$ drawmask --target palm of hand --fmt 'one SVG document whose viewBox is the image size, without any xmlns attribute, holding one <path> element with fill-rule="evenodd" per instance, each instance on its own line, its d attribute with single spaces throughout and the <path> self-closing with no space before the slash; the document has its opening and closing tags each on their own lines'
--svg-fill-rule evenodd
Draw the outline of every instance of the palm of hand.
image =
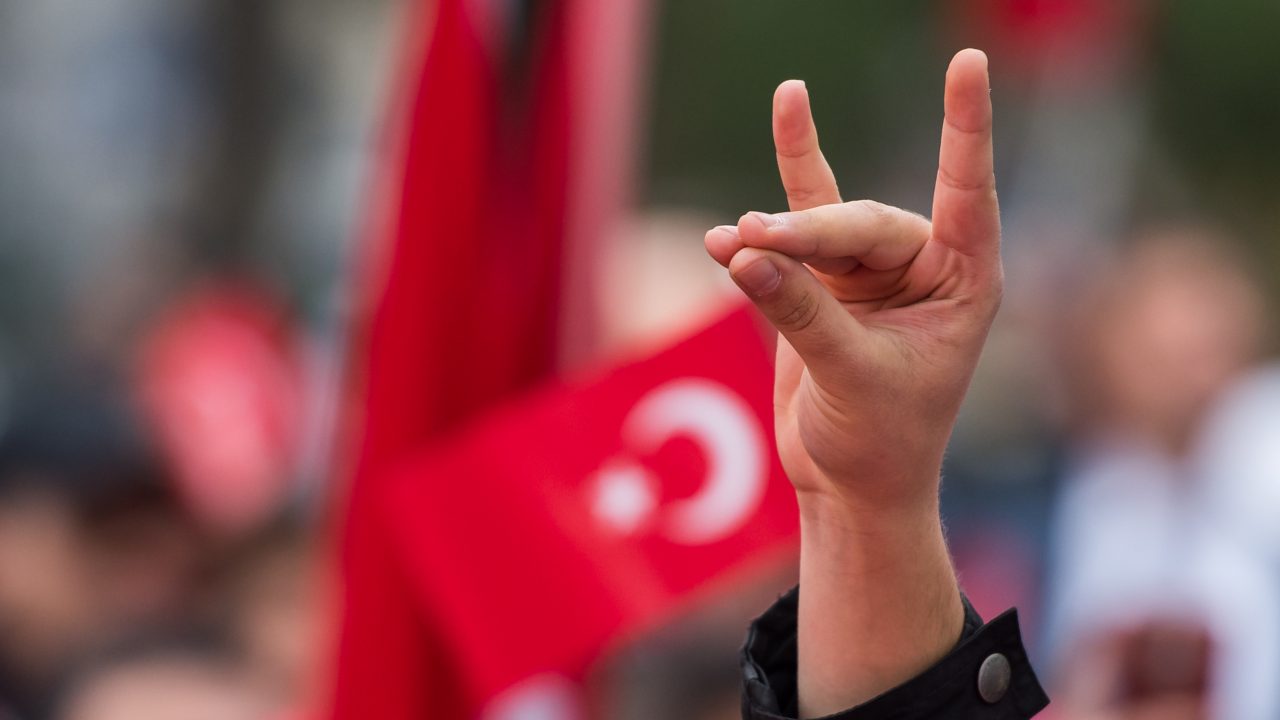
<svg viewBox="0 0 1280 720">
<path fill-rule="evenodd" d="M 985 335 L 985 323 L 995 311 L 994 300 L 975 317 L 970 317 L 970 301 L 952 296 L 950 288 L 961 281 L 955 268 L 967 261 L 939 243 L 927 241 L 916 256 L 896 267 L 877 269 L 861 265 L 842 274 L 814 273 L 823 286 L 865 330 L 843 364 L 844 374 L 817 383 L 802 358 L 784 336 L 779 339 L 775 386 L 776 430 L 779 453 L 789 475 L 801 490 L 827 491 L 845 481 L 859 484 L 861 490 L 878 480 L 884 494 L 914 490 L 901 477 L 936 477 L 940 458 Z M 894 456 L 883 463 L 868 461 L 895 447 Z M 901 463 L 909 452 L 918 463 Z"/>
</svg>

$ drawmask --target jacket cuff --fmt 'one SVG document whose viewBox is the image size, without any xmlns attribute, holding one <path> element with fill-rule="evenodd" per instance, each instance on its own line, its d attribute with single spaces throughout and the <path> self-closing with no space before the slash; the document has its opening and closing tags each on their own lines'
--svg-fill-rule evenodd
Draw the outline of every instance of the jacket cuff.
<svg viewBox="0 0 1280 720">
<path fill-rule="evenodd" d="M 964 628 L 956 648 L 920 675 L 858 706 L 827 717 L 831 720 L 899 720 L 981 717 L 996 720 L 1022 720 L 1032 717 L 1050 702 L 1032 670 L 1022 643 L 1016 610 L 1008 610 L 986 625 L 967 599 L 962 597 L 965 611 Z M 742 654 L 744 720 L 792 720 L 798 716 L 796 684 L 798 587 L 787 593 L 752 624 Z"/>
</svg>

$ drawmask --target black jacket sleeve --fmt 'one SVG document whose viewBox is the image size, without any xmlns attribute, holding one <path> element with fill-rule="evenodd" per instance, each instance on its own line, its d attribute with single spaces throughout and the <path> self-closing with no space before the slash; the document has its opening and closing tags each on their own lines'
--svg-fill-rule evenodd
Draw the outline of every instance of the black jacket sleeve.
<svg viewBox="0 0 1280 720">
<path fill-rule="evenodd" d="M 920 675 L 857 707 L 829 716 L 829 720 L 1022 720 L 1032 717 L 1049 703 L 1031 667 L 1022 644 L 1016 610 L 1008 610 L 986 625 L 965 598 L 965 623 L 959 643 L 950 653 Z M 744 720 L 788 720 L 796 717 L 797 619 L 798 588 L 792 590 L 752 624 L 741 658 L 744 681 L 742 710 Z"/>
</svg>

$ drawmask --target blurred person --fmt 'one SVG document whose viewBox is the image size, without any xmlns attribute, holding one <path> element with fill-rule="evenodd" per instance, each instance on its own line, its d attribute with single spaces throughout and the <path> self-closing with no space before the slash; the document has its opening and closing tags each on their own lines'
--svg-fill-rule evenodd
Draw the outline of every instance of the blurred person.
<svg viewBox="0 0 1280 720">
<path fill-rule="evenodd" d="M 134 352 L 133 382 L 136 400 L 158 454 L 164 459 L 168 485 L 186 514 L 212 542 L 234 545 L 254 536 L 300 496 L 300 441 L 307 426 L 308 396 L 304 391 L 304 344 L 292 316 L 276 296 L 252 281 L 209 278 L 175 295 L 164 310 L 152 317 Z"/>
<path fill-rule="evenodd" d="M 112 392 L 40 383 L 24 391 L 0 440 L 0 708 L 21 720 L 61 717 L 254 718 L 295 711 L 312 690 L 316 621 L 310 544 L 302 518 L 284 516 L 245 537 L 211 536 L 178 498 L 170 472 L 155 459 L 129 405 Z M 177 636 L 178 642 L 151 640 Z"/>
<path fill-rule="evenodd" d="M 220 652 L 204 643 L 187 641 L 150 643 L 123 648 L 103 656 L 81 668 L 65 689 L 54 718 L 58 720 L 259 720 L 269 716 L 269 706 L 242 672 Z"/>
<path fill-rule="evenodd" d="M 306 711 L 304 705 L 316 697 L 316 658 L 320 643 L 320 605 L 316 592 L 318 567 L 314 543 L 306 525 L 295 517 L 284 517 L 262 530 L 239 550 L 228 572 L 229 618 L 228 641 L 235 653 L 235 663 L 265 705 L 281 715 Z"/>
<path fill-rule="evenodd" d="M 81 551 L 89 565 L 96 610 L 109 628 L 149 627 L 183 623 L 194 613 L 200 612 L 213 580 L 213 550 L 164 484 L 164 475 L 154 468 L 137 470 L 127 481 L 136 485 L 120 487 L 105 496 L 88 501 L 81 513 L 80 530 L 83 545 Z"/>
<path fill-rule="evenodd" d="M 181 622 L 198 604 L 203 572 L 198 540 L 166 488 L 163 471 L 152 461 L 127 405 L 111 390 L 62 381 L 29 381 L 14 400 L 9 421 L 0 436 L 0 706 L 9 705 L 20 718 L 44 717 L 54 688 L 66 669 L 86 652 L 143 628 Z"/>
<path fill-rule="evenodd" d="M 1253 369 L 1233 384 L 1215 404 L 1206 421 L 1195 451 L 1194 467 L 1208 489 L 1204 511 L 1237 542 L 1259 551 L 1273 568 L 1280 567 L 1280 524 L 1274 521 L 1280 514 L 1280 366 L 1273 361 L 1265 366 Z"/>
<path fill-rule="evenodd" d="M 653 717 L 671 720 L 729 720 L 740 717 L 741 680 L 732 664 L 726 661 L 742 647 L 742 628 L 764 607 L 776 600 L 778 587 L 788 587 L 796 583 L 795 566 L 789 565 L 756 579 L 736 583 L 733 591 L 702 601 L 665 626 L 647 633 L 606 659 L 589 679 L 595 717 L 617 720 L 646 720 Z"/>
<path fill-rule="evenodd" d="M 40 711 L 62 668 L 97 627 L 85 562 L 80 552 L 73 510 L 66 498 L 38 487 L 39 481 L 32 475 L 19 480 L 9 475 L 0 494 L 0 718 L 23 718 Z M 17 482 L 31 483 L 19 488 Z"/>
<path fill-rule="evenodd" d="M 1245 369 L 1257 362 L 1262 336 L 1263 309 L 1261 292 L 1233 254 L 1230 242 L 1208 231 L 1189 226 L 1148 231 L 1118 253 L 1118 257 L 1098 261 L 1098 273 L 1072 311 L 1072 325 L 1064 351 L 1072 400 L 1072 434 L 1085 444 L 1119 436 L 1171 457 L 1187 457 L 1210 405 Z"/>
<path fill-rule="evenodd" d="M 741 624 L 749 621 L 749 614 L 730 629 L 683 621 L 640 640 L 610 664 L 621 666 L 614 670 L 613 684 L 607 688 L 608 699 L 602 703 L 606 709 L 597 716 L 617 720 L 637 720 L 660 717 L 669 720 L 731 720 L 740 717 L 740 680 L 732 665 L 724 661 L 741 642 Z"/>
<path fill-rule="evenodd" d="M 1052 542 L 1049 630 L 1062 704 L 1067 717 L 1274 718 L 1280 710 L 1275 680 L 1280 674 L 1280 575 L 1256 542 L 1242 541 L 1232 527 L 1243 515 L 1221 512 L 1222 473 L 1204 461 L 1206 427 L 1220 399 L 1257 359 L 1262 331 L 1262 295 L 1220 238 L 1191 228 L 1173 228 L 1142 236 L 1103 267 L 1077 307 L 1065 348 L 1071 405 L 1072 447 L 1055 514 Z"/>
</svg>

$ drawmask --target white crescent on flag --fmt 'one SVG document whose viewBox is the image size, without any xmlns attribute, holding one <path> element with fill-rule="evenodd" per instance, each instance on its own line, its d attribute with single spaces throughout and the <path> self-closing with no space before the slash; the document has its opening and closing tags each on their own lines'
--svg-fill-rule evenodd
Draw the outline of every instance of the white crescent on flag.
<svg viewBox="0 0 1280 720">
<path fill-rule="evenodd" d="M 687 545 L 709 544 L 732 534 L 754 513 L 764 495 L 768 470 L 766 437 L 755 414 L 743 399 L 722 384 L 703 378 L 681 378 L 659 386 L 640 399 L 623 422 L 622 437 L 629 454 L 612 459 L 599 470 L 590 486 L 593 495 L 592 509 L 597 519 L 617 533 L 630 534 L 649 526 L 671 541 Z M 677 435 L 693 439 L 706 458 L 707 472 L 697 493 L 661 506 L 658 502 L 659 480 L 634 457 L 655 451 Z"/>
</svg>

